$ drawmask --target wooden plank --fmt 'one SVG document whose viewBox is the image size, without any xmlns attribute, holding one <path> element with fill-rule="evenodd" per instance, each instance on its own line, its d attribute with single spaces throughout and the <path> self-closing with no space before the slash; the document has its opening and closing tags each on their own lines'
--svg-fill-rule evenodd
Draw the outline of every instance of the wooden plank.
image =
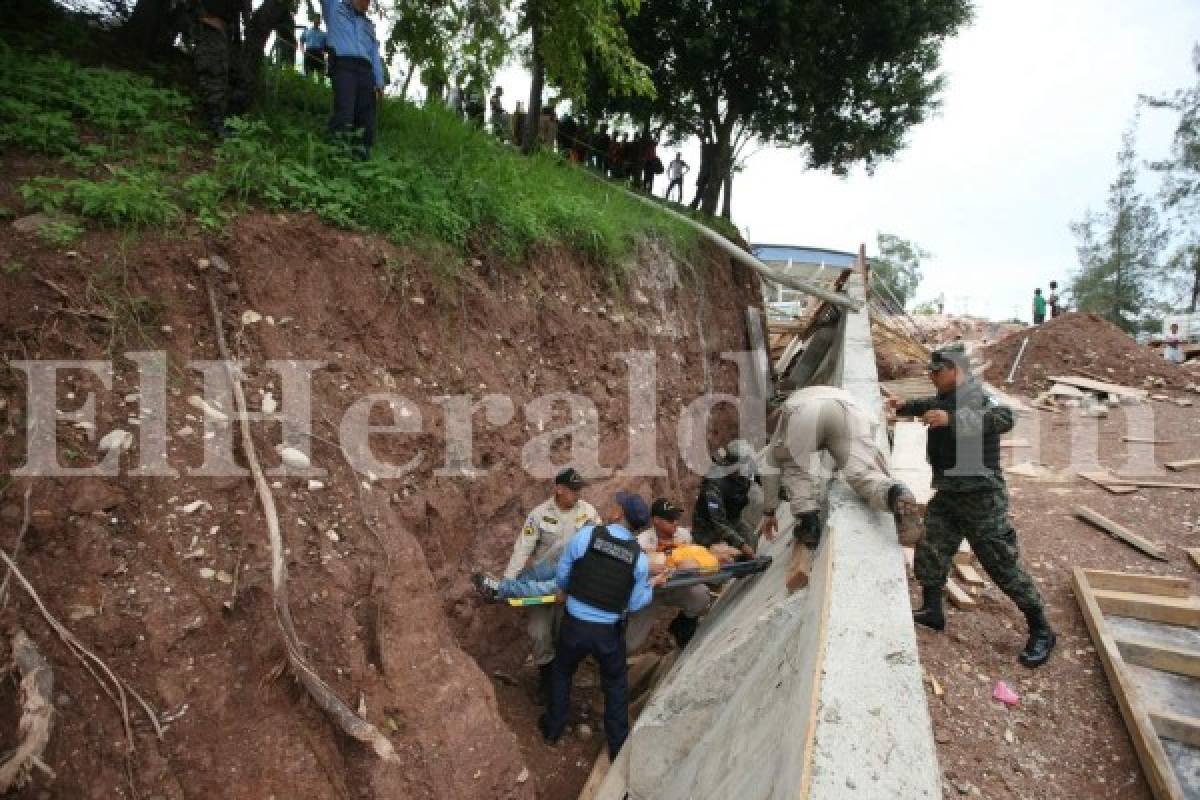
<svg viewBox="0 0 1200 800">
<path fill-rule="evenodd" d="M 1195 717 L 1182 715 L 1159 709 L 1151 709 L 1148 713 L 1155 730 L 1160 737 L 1173 739 L 1193 747 L 1200 748 L 1200 719 Z"/>
<path fill-rule="evenodd" d="M 807 587 L 812 569 L 812 551 L 806 546 L 794 540 L 792 557 L 788 570 L 786 581 L 786 586 L 789 592 L 793 592 L 799 589 Z"/>
<path fill-rule="evenodd" d="M 1089 585 L 1093 589 L 1128 592 L 1173 597 L 1188 597 L 1192 595 L 1191 582 L 1186 578 L 1086 569 Z"/>
<path fill-rule="evenodd" d="M 1129 443 L 1151 444 L 1160 445 L 1169 445 L 1179 443 L 1175 440 L 1168 440 L 1156 439 L 1145 437 L 1127 436 L 1123 436 L 1122 441 Z"/>
<path fill-rule="evenodd" d="M 953 557 L 953 564 L 967 564 L 971 563 L 973 556 L 973 552 L 965 539 L 959 543 L 958 549 Z"/>
<path fill-rule="evenodd" d="M 1200 459 L 1189 459 L 1179 461 L 1167 462 L 1163 465 L 1168 469 L 1174 471 L 1182 471 L 1188 469 L 1200 467 Z"/>
<path fill-rule="evenodd" d="M 974 610 L 977 606 L 976 600 L 952 579 L 948 579 L 945 587 L 947 596 L 951 603 L 957 608 L 961 610 Z"/>
<path fill-rule="evenodd" d="M 1103 611 L 1110 614 L 1169 624 L 1188 626 L 1200 625 L 1200 602 L 1195 597 L 1183 598 L 1164 597 L 1155 595 L 1094 589 L 1092 594 Z"/>
<path fill-rule="evenodd" d="M 1026 439 L 1006 439 L 1000 441 L 999 446 L 1002 448 L 1023 448 L 1032 446 Z"/>
<path fill-rule="evenodd" d="M 1160 546 L 1132 532 L 1115 522 L 1084 506 L 1076 506 L 1074 512 L 1077 516 L 1149 556 L 1156 559 L 1166 561 L 1167 557 Z"/>
<path fill-rule="evenodd" d="M 1099 472 L 1077 472 L 1078 475 L 1088 481 L 1114 494 L 1130 494 L 1138 491 L 1138 487 L 1113 483 L 1117 479 L 1109 473 Z"/>
<path fill-rule="evenodd" d="M 1147 391 L 1112 383 L 1074 376 L 1049 376 L 1047 380 L 1088 390 L 1121 396 L 1127 396 L 1145 399 L 1148 395 Z"/>
<path fill-rule="evenodd" d="M 959 579 L 969 586 L 981 586 L 985 585 L 985 581 L 978 571 L 971 564 L 955 564 L 955 571 Z"/>
<path fill-rule="evenodd" d="M 1200 548 L 1187 548 L 1186 551 L 1192 560 L 1194 565 L 1198 568 L 1200 568 Z"/>
<path fill-rule="evenodd" d="M 578 795 L 578 800 L 594 800 L 601 784 L 607 775 L 611 765 L 606 747 L 602 747 L 587 781 Z"/>
<path fill-rule="evenodd" d="M 1108 630 L 1101 610 L 1091 590 L 1084 570 L 1076 567 L 1073 571 L 1073 586 L 1083 616 L 1122 715 L 1151 790 L 1157 800 L 1183 800 L 1183 791 L 1154 728 L 1127 673 L 1122 656 Z"/>
<path fill-rule="evenodd" d="M 1186 676 L 1200 678 L 1200 651 L 1192 651 L 1165 644 L 1118 636 L 1115 640 L 1125 661 L 1140 666 Z"/>
<path fill-rule="evenodd" d="M 913 570 L 915 567 L 915 548 L 911 547 L 903 547 L 902 550 L 906 564 L 909 570 Z"/>
<path fill-rule="evenodd" d="M 1168 488 L 1182 490 L 1200 490 L 1200 483 L 1179 483 L 1167 481 L 1161 481 L 1145 479 L 1129 479 L 1119 478 L 1112 484 L 1118 486 L 1131 486 L 1137 488 Z"/>
</svg>

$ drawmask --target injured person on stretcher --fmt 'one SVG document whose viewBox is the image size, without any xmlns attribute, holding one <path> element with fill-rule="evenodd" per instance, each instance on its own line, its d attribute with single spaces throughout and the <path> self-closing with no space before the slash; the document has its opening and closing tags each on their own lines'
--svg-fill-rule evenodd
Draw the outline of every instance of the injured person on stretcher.
<svg viewBox="0 0 1200 800">
<path fill-rule="evenodd" d="M 627 647 L 632 653 L 644 644 L 662 607 L 671 607 L 680 610 L 668 629 L 681 650 L 694 635 L 699 619 L 709 608 L 713 596 L 704 580 L 711 573 L 714 585 L 735 576 L 720 574 L 722 568 L 747 559 L 739 550 L 721 542 L 706 547 L 694 543 L 688 530 L 678 525 L 683 510 L 665 498 L 658 498 L 651 506 L 651 526 L 638 534 L 638 541 L 650 562 L 650 580 L 654 590 L 654 601 L 647 607 L 630 615 L 627 621 Z M 489 602 L 524 598 L 552 604 L 557 593 L 556 570 L 562 551 L 559 547 L 512 579 L 497 579 L 478 572 L 471 578 L 477 591 Z M 672 587 L 668 583 L 675 576 L 680 576 L 686 585 Z M 740 574 L 749 574 L 759 569 L 752 569 Z M 513 603 L 520 606 L 534 603 Z"/>
</svg>

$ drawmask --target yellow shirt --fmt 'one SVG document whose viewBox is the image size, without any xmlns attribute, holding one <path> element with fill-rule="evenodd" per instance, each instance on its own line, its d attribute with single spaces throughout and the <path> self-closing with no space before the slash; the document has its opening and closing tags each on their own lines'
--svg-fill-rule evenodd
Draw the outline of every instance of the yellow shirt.
<svg viewBox="0 0 1200 800">
<path fill-rule="evenodd" d="M 719 561 L 705 547 L 698 545 L 687 545 L 673 549 L 668 555 L 667 563 L 670 568 L 677 568 L 683 561 L 691 561 L 698 565 L 698 568 L 706 570 L 710 569 L 714 570 L 719 568 Z"/>
</svg>

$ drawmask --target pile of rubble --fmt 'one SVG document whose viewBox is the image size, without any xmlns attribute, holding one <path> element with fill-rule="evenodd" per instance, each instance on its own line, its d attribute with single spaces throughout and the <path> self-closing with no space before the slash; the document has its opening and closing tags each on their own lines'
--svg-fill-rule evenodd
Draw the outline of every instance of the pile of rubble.
<svg viewBox="0 0 1200 800">
<path fill-rule="evenodd" d="M 1182 367 L 1165 361 L 1160 353 L 1141 345 L 1118 327 L 1094 314 L 1067 314 L 1044 324 L 1016 331 L 984 349 L 983 360 L 989 364 L 985 374 L 986 379 L 996 385 L 1004 385 L 1026 338 L 1028 342 L 1017 366 L 1011 389 L 1036 394 L 1050 388 L 1053 383 L 1051 376 L 1067 374 L 1081 375 L 1095 380 L 1149 389 L 1184 389 L 1200 380 L 1193 368 Z"/>
</svg>

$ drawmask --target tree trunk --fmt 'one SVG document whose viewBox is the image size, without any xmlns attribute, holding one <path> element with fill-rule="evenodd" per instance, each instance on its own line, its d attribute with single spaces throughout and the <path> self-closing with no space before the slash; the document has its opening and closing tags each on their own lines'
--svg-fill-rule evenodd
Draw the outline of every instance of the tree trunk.
<svg viewBox="0 0 1200 800">
<path fill-rule="evenodd" d="M 721 216 L 727 220 L 731 220 L 731 200 L 733 180 L 733 174 L 731 170 L 724 180 L 723 191 L 724 190 Z"/>
<path fill-rule="evenodd" d="M 1200 250 L 1192 255 L 1193 263 L 1193 286 L 1191 296 L 1191 300 L 1189 308 L 1189 312 L 1194 313 L 1197 311 L 1197 306 L 1200 301 Z"/>
<path fill-rule="evenodd" d="M 262 5 L 250 15 L 245 25 L 242 57 L 252 90 L 257 93 L 259 83 L 258 79 L 265 53 L 266 42 L 273 30 L 285 21 L 294 16 L 294 0 L 263 0 Z"/>
<path fill-rule="evenodd" d="M 540 18 L 541 8 L 534 0 L 529 0 L 528 7 L 531 29 L 531 83 L 524 128 L 521 132 L 521 151 L 527 154 L 533 151 L 536 145 L 542 100 L 545 67 L 542 51 L 542 22 Z"/>
<path fill-rule="evenodd" d="M 689 206 L 693 211 L 698 209 L 704 197 L 707 185 L 712 174 L 713 162 L 713 143 L 702 140 L 700 162 L 697 172 L 695 194 Z"/>
<path fill-rule="evenodd" d="M 716 216 L 721 190 L 731 173 L 732 165 L 732 158 L 731 125 L 723 125 L 718 129 L 716 142 L 714 143 L 711 168 L 709 177 L 701 203 L 701 210 L 711 216 Z"/>
<path fill-rule="evenodd" d="M 172 0 L 137 0 L 129 18 L 121 30 L 121 36 L 130 49 L 151 56 L 157 56 L 169 51 L 177 35 L 183 32 L 187 21 L 185 16 L 174 12 Z"/>
<path fill-rule="evenodd" d="M 406 74 L 405 79 L 401 87 L 400 98 L 403 101 L 407 101 L 408 92 L 413 75 L 416 70 L 410 61 Z"/>
</svg>

